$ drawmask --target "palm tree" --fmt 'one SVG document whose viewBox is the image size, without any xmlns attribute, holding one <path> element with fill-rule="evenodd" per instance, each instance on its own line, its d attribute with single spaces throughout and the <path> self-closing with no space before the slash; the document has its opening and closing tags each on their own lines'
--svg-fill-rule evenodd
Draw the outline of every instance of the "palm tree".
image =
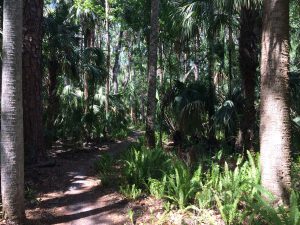
<svg viewBox="0 0 300 225">
<path fill-rule="evenodd" d="M 69 70 L 68 72 L 64 71 L 67 74 L 73 75 L 73 77 L 77 77 L 76 67 L 78 59 L 78 54 L 76 54 L 76 48 L 78 44 L 78 38 L 75 37 L 78 32 L 78 27 L 68 22 L 66 22 L 68 14 L 67 15 L 68 9 L 66 4 L 60 4 L 54 11 L 50 11 L 47 15 L 44 20 L 43 57 L 48 74 L 47 88 L 48 94 L 46 112 L 46 127 L 48 131 L 48 134 L 54 135 L 55 119 L 56 121 L 59 111 L 59 97 L 57 93 L 59 84 L 59 76 L 62 70 Z M 49 137 L 46 138 L 50 139 Z"/>
<path fill-rule="evenodd" d="M 147 146 L 151 148 L 155 147 L 155 124 L 156 102 L 156 87 L 157 65 L 157 53 L 159 38 L 159 0 L 151 0 L 151 21 L 150 42 L 148 56 L 148 94 L 147 105 L 146 128 L 146 140 Z"/>
<path fill-rule="evenodd" d="M 41 60 L 42 48 L 42 30 L 43 8 L 43 0 L 37 0 L 31 1 L 29 0 L 24 0 L 24 11 L 23 25 L 24 29 L 23 36 L 23 84 L 24 130 L 24 146 L 26 154 L 26 161 L 31 162 L 36 162 L 38 155 L 40 159 L 43 155 L 43 132 L 42 109 L 42 100 L 41 96 L 42 76 Z"/>
<path fill-rule="evenodd" d="M 291 185 L 290 168 L 291 161 L 290 154 L 290 143 L 291 139 L 289 109 L 288 99 L 289 87 L 289 78 L 288 74 L 289 68 L 289 1 L 283 0 L 264 0 L 264 7 L 262 41 L 261 72 L 261 108 L 260 115 L 261 119 L 260 126 L 260 141 L 261 163 L 262 172 L 261 173 L 261 181 L 263 186 L 277 197 L 278 202 L 288 202 L 288 193 Z"/>
<path fill-rule="evenodd" d="M 4 0 L 3 35 L 3 61 L 1 111 L 1 183 L 2 201 L 4 216 L 15 224 L 22 224 L 24 217 L 24 154 L 23 131 L 22 87 L 22 4 L 22 0 Z"/>
<path fill-rule="evenodd" d="M 254 104 L 255 100 L 256 74 L 258 64 L 258 46 L 259 34 L 255 33 L 256 28 L 260 28 L 259 19 L 259 11 L 253 6 L 248 7 L 246 6 L 242 6 L 240 15 L 240 27 L 239 50 L 239 55 L 240 67 L 242 82 L 244 98 L 244 103 L 242 117 L 240 123 L 241 128 L 239 137 L 237 140 L 236 147 L 241 150 L 243 145 L 245 150 L 254 150 L 254 145 L 253 147 L 255 122 L 255 106 Z"/>
</svg>

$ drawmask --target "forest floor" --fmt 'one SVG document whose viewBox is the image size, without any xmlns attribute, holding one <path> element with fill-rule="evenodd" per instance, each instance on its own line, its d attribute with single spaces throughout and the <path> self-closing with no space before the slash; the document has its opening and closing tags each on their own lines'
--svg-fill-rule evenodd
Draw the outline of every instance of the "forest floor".
<svg viewBox="0 0 300 225">
<path fill-rule="evenodd" d="M 85 147 L 80 146 L 75 143 L 66 143 L 56 142 L 53 146 L 49 154 L 49 161 L 54 163 L 41 164 L 33 166 L 25 170 L 26 217 L 27 221 L 25 225 L 50 225 L 54 224 L 61 225 L 123 225 L 144 224 L 148 225 L 167 224 L 188 224 L 192 225 L 199 224 L 210 224 L 211 217 L 220 224 L 225 224 L 220 220 L 221 216 L 214 211 L 208 211 L 209 217 L 201 216 L 201 220 L 193 215 L 185 212 L 172 211 L 166 215 L 164 208 L 164 202 L 153 197 L 143 196 L 134 201 L 129 201 L 122 196 L 119 192 L 120 180 L 119 174 L 109 178 L 103 185 L 95 169 L 95 162 L 100 159 L 101 155 L 106 153 L 110 154 L 116 158 L 128 150 L 131 144 L 137 141 L 138 137 L 144 134 L 134 131 L 127 139 L 118 141 L 95 144 Z M 7 225 L 6 221 L 0 219 L 0 225 Z"/>
<path fill-rule="evenodd" d="M 134 132 L 126 140 L 106 143 L 78 149 L 71 144 L 69 146 L 59 142 L 54 145 L 51 151 L 50 158 L 56 162 L 51 166 L 39 166 L 26 170 L 25 176 L 26 184 L 26 194 L 27 198 L 26 209 L 27 224 L 34 225 L 46 225 L 50 224 L 71 225 L 122 224 L 131 224 L 129 217 L 129 210 L 140 211 L 138 212 L 146 211 L 152 205 L 156 207 L 160 207 L 155 200 L 148 199 L 147 201 L 142 200 L 135 203 L 131 203 L 118 193 L 118 185 L 109 185 L 109 188 L 102 184 L 94 168 L 94 164 L 101 154 L 106 152 L 117 155 L 127 150 L 131 143 L 136 141 L 142 133 Z"/>
</svg>

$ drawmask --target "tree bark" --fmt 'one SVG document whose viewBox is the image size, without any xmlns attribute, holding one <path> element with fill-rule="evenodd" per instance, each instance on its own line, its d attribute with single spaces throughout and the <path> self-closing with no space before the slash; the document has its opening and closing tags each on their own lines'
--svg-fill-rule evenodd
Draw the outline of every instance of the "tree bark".
<svg viewBox="0 0 300 225">
<path fill-rule="evenodd" d="M 256 72 L 258 65 L 258 38 L 255 33 L 255 28 L 257 24 L 257 19 L 259 16 L 258 10 L 242 7 L 241 12 L 240 34 L 239 45 L 239 59 L 243 89 L 244 101 L 243 113 L 241 119 L 240 141 L 239 145 L 242 149 L 247 150 L 253 151 L 254 149 L 253 143 L 254 139 L 255 118 L 256 112 L 254 103 L 255 101 Z"/>
<path fill-rule="evenodd" d="M 214 122 L 213 118 L 215 114 L 215 94 L 214 75 L 213 77 L 214 71 L 214 65 L 213 46 L 213 35 L 211 34 L 209 34 L 208 41 L 209 42 L 208 45 L 209 50 L 208 55 L 208 69 L 209 89 L 209 99 L 210 99 L 208 107 L 208 120 L 209 125 L 208 138 L 210 144 L 214 144 L 216 140 L 215 133 L 215 129 Z"/>
<path fill-rule="evenodd" d="M 118 94 L 118 75 L 120 72 L 120 64 L 119 62 L 121 49 L 122 47 L 123 35 L 123 31 L 121 26 L 120 30 L 118 43 L 116 48 L 115 59 L 113 70 L 113 88 L 114 94 Z"/>
<path fill-rule="evenodd" d="M 106 102 L 105 106 L 106 116 L 108 116 L 109 112 L 109 102 L 110 84 L 110 65 L 111 67 L 110 60 L 110 25 L 109 16 L 110 8 L 108 0 L 105 0 L 105 6 L 106 24 L 106 34 L 107 54 L 107 60 L 106 58 L 107 68 L 108 74 L 106 82 Z M 107 132 L 107 127 L 106 130 Z"/>
<path fill-rule="evenodd" d="M 147 105 L 146 128 L 146 133 L 145 135 L 146 139 L 146 143 L 149 148 L 155 148 L 155 125 L 156 103 L 156 92 L 157 60 L 157 52 L 159 37 L 159 0 L 151 0 L 151 24 L 150 39 L 148 63 L 148 94 Z"/>
<path fill-rule="evenodd" d="M 52 133 L 54 133 L 54 123 L 58 113 L 59 105 L 59 98 L 57 94 L 57 86 L 58 82 L 57 80 L 59 69 L 59 64 L 57 60 L 54 56 L 52 56 L 52 60 L 49 62 L 48 67 L 49 78 L 48 79 L 48 97 L 47 116 L 47 129 Z"/>
<path fill-rule="evenodd" d="M 234 45 L 233 38 L 232 24 L 229 24 L 228 31 L 229 35 L 228 44 L 228 76 L 229 77 L 228 84 L 228 90 L 229 96 L 231 99 L 232 93 L 232 58 Z"/>
<path fill-rule="evenodd" d="M 2 204 L 4 217 L 15 224 L 22 224 L 25 216 L 24 205 L 24 152 L 23 129 L 22 89 L 22 28 L 23 18 L 22 0 L 4 0 L 3 37 L 3 67 L 1 109 L 1 182 Z"/>
<path fill-rule="evenodd" d="M 162 86 L 163 86 L 164 79 L 164 75 L 163 60 L 163 44 L 161 43 L 159 43 L 159 60 L 157 72 L 159 79 L 161 87 Z"/>
<path fill-rule="evenodd" d="M 197 33 L 195 38 L 195 42 L 194 47 L 195 45 L 194 54 L 195 59 L 194 62 L 194 80 L 197 81 L 199 80 L 199 63 L 200 65 L 198 53 L 200 49 L 199 50 L 200 46 L 200 38 L 198 33 Z"/>
<path fill-rule="evenodd" d="M 288 202 L 289 191 L 291 186 L 290 168 L 291 164 L 290 149 L 291 136 L 288 98 L 289 94 L 289 79 L 288 75 L 289 67 L 289 1 L 283 0 L 264 0 L 264 7 L 263 28 L 262 39 L 261 75 L 261 106 L 260 117 L 261 115 L 260 130 L 261 172 L 261 181 L 263 186 L 277 197 L 277 202 Z"/>
<path fill-rule="evenodd" d="M 90 84 L 90 79 L 91 79 L 88 72 L 86 70 L 84 73 L 84 80 L 83 84 L 84 88 L 84 111 L 85 115 L 87 115 L 89 111 L 90 105 L 90 91 L 91 93 L 89 82 Z M 84 38 L 85 48 L 91 48 L 95 46 L 95 33 L 94 26 L 91 27 L 93 28 L 89 28 L 85 29 Z"/>
<path fill-rule="evenodd" d="M 127 73 L 124 74 L 124 78 L 123 83 L 122 85 L 124 90 L 125 90 L 128 84 L 128 82 L 134 79 L 135 79 L 134 72 L 135 74 L 134 66 L 132 66 L 133 62 L 133 42 L 132 40 L 130 45 L 129 43 L 127 55 L 128 59 L 127 69 Z M 132 72 L 132 68 L 133 70 L 133 75 Z"/>
<path fill-rule="evenodd" d="M 41 49 L 42 41 L 42 30 L 43 8 L 43 0 L 24 0 L 23 17 L 23 105 L 24 131 L 24 135 L 25 161 L 32 163 L 45 156 L 44 148 L 43 131 L 42 106 L 41 88 L 42 86 L 42 68 L 41 63 L 42 47 Z"/>
</svg>

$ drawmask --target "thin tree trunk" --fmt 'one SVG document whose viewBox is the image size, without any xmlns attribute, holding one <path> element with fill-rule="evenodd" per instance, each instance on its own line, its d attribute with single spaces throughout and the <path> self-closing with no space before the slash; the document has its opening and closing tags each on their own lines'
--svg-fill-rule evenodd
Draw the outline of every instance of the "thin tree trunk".
<svg viewBox="0 0 300 225">
<path fill-rule="evenodd" d="M 157 73 L 159 77 L 160 84 L 163 85 L 163 81 L 164 79 L 163 74 L 164 76 L 163 67 L 163 56 L 162 43 L 160 43 L 159 46 L 159 58 L 158 62 L 159 61 Z"/>
<path fill-rule="evenodd" d="M 110 65 L 111 67 L 110 60 L 110 51 L 111 53 L 110 46 L 110 25 L 109 16 L 110 8 L 108 0 L 105 0 L 105 8 L 106 26 L 106 34 L 107 54 L 107 60 L 106 58 L 108 76 L 106 82 L 106 102 L 105 106 L 106 116 L 108 116 L 109 112 L 109 102 L 110 84 Z"/>
<path fill-rule="evenodd" d="M 24 0 L 23 21 L 23 88 L 24 132 L 24 143 L 26 162 L 34 163 L 40 158 L 45 157 L 43 138 L 42 102 L 41 92 L 42 82 L 42 73 L 41 58 L 42 50 L 41 46 L 42 42 L 42 30 L 43 8 L 43 0 Z"/>
<path fill-rule="evenodd" d="M 91 85 L 89 85 L 91 79 L 89 74 L 86 70 L 84 73 L 84 112 L 86 116 L 89 112 L 90 106 L 91 91 L 92 92 L 94 91 L 89 89 Z M 85 48 L 90 48 L 94 47 L 95 43 L 95 32 L 94 27 L 90 27 L 92 28 L 88 28 L 85 30 L 84 39 Z"/>
<path fill-rule="evenodd" d="M 47 129 L 52 133 L 54 133 L 54 123 L 56 118 L 57 118 L 59 106 L 59 98 L 57 94 L 57 88 L 58 80 L 57 80 L 59 69 L 59 64 L 55 57 L 52 57 L 52 59 L 49 63 L 48 68 L 49 77 L 48 92 L 48 98 L 47 115 L 48 119 L 47 120 Z"/>
<path fill-rule="evenodd" d="M 289 109 L 288 99 L 289 93 L 289 79 L 288 75 L 289 67 L 289 1 L 283 0 L 264 0 L 264 11 L 262 41 L 261 74 L 261 106 L 260 117 L 261 115 L 260 129 L 261 173 L 261 181 L 263 186 L 277 197 L 278 202 L 288 202 L 289 191 L 291 186 L 290 166 L 291 166 L 290 146 L 291 140 Z"/>
<path fill-rule="evenodd" d="M 248 150 L 253 151 L 254 149 L 253 143 L 254 139 L 255 118 L 256 112 L 254 103 L 255 101 L 256 72 L 258 65 L 258 38 L 255 33 L 254 30 L 257 23 L 257 19 L 259 15 L 258 11 L 255 9 L 250 9 L 242 6 L 241 15 L 240 35 L 239 44 L 239 58 L 241 74 L 242 81 L 243 91 L 245 102 L 243 110 L 243 114 L 241 118 L 241 134 L 240 141 L 243 141 L 240 145 L 244 150 Z"/>
<path fill-rule="evenodd" d="M 150 39 L 148 63 L 149 67 L 148 68 L 148 94 L 147 105 L 146 128 L 146 143 L 148 147 L 153 148 L 155 147 L 155 125 L 156 103 L 156 87 L 157 65 L 157 52 L 159 37 L 158 38 L 159 32 L 159 0 L 151 0 L 151 24 Z"/>
<path fill-rule="evenodd" d="M 213 73 L 214 73 L 214 66 L 213 47 L 213 40 L 212 36 L 214 35 L 210 34 L 208 38 L 209 45 L 208 60 L 208 69 L 209 89 L 209 99 L 210 99 L 208 107 L 208 115 L 209 129 L 208 136 L 209 142 L 210 144 L 214 144 L 216 139 L 215 136 L 215 130 L 213 118 L 215 113 L 215 89 Z"/>
<path fill-rule="evenodd" d="M 213 30 L 211 26 L 210 28 L 209 26 L 207 35 L 208 47 L 208 57 L 207 55 L 208 61 L 208 70 L 209 88 L 208 92 L 209 96 L 208 115 L 208 123 L 209 125 L 208 138 L 210 145 L 214 144 L 216 140 L 215 131 L 214 121 L 213 118 L 215 114 L 215 95 L 214 74 L 214 66 L 215 62 L 214 57 L 214 47 L 215 35 Z M 210 13 L 210 21 L 214 20 L 213 16 L 214 14 L 214 1 L 212 1 L 211 4 L 207 5 L 210 7 L 208 9 Z"/>
<path fill-rule="evenodd" d="M 128 84 L 129 80 L 131 80 L 131 70 L 132 58 L 132 54 L 130 49 L 128 52 L 128 62 L 127 69 L 127 73 L 125 73 L 123 84 L 123 89 L 127 89 L 126 88 Z"/>
<path fill-rule="evenodd" d="M 228 30 L 229 34 L 228 33 L 229 37 L 228 42 L 229 42 L 228 51 L 228 78 L 229 76 L 228 85 L 228 90 L 229 96 L 231 99 L 232 93 L 232 58 L 234 45 L 233 38 L 232 24 L 229 24 Z"/>
<path fill-rule="evenodd" d="M 195 59 L 194 66 L 194 77 L 195 81 L 198 81 L 199 79 L 199 63 L 200 65 L 199 61 L 198 52 L 200 47 L 200 43 L 199 34 L 197 34 L 195 38 L 195 43 L 194 47 L 195 45 L 194 54 Z"/>
<path fill-rule="evenodd" d="M 118 94 L 118 75 L 120 72 L 120 64 L 119 62 L 120 58 L 120 54 L 122 46 L 123 36 L 123 31 L 121 26 L 120 30 L 118 43 L 116 49 L 115 61 L 113 69 L 113 88 L 114 94 Z"/>
<path fill-rule="evenodd" d="M 1 182 L 2 208 L 4 215 L 4 217 L 15 224 L 22 224 L 25 216 L 24 205 L 24 150 L 23 127 L 22 91 L 22 31 L 23 15 L 22 0 L 4 0 L 3 37 L 3 67 L 1 109 Z"/>
</svg>

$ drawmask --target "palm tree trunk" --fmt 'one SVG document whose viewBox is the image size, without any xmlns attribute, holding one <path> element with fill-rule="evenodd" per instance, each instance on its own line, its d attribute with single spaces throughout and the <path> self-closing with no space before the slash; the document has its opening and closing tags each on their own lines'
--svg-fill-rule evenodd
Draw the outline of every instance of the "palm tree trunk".
<svg viewBox="0 0 300 225">
<path fill-rule="evenodd" d="M 156 103 L 156 87 L 157 65 L 157 52 L 159 37 L 158 38 L 159 32 L 159 0 L 151 0 L 151 20 L 150 43 L 149 47 L 148 68 L 148 94 L 147 105 L 146 128 L 146 133 L 145 135 L 146 139 L 146 143 L 148 147 L 153 148 L 155 147 L 155 125 Z"/>
<path fill-rule="evenodd" d="M 43 8 L 43 0 L 24 0 L 23 21 L 23 86 L 23 106 L 24 114 L 23 112 L 24 122 L 24 143 L 26 162 L 34 163 L 40 158 L 45 157 L 43 138 L 42 102 L 41 92 L 42 82 L 42 71 L 41 60 L 42 50 L 41 46 L 42 42 L 42 30 Z"/>
<path fill-rule="evenodd" d="M 239 56 L 241 75 L 242 80 L 243 92 L 245 103 L 243 110 L 243 114 L 241 118 L 241 128 L 240 135 L 241 133 L 240 141 L 243 143 L 240 143 L 240 147 L 245 150 L 253 151 L 254 149 L 253 143 L 254 139 L 255 118 L 256 112 L 254 103 L 255 99 L 256 73 L 258 65 L 258 38 L 255 33 L 255 28 L 257 24 L 257 19 L 259 16 L 258 10 L 242 7 L 241 14 L 240 34 L 239 45 Z"/>
<path fill-rule="evenodd" d="M 2 206 L 5 219 L 6 218 L 14 224 L 22 224 L 25 215 L 24 208 L 24 152 L 23 129 L 22 89 L 22 10 L 22 0 L 4 0 L 3 37 L 3 65 L 1 109 L 1 182 Z"/>
<path fill-rule="evenodd" d="M 290 146 L 291 138 L 289 108 L 288 100 L 289 92 L 289 78 L 288 74 L 289 68 L 289 1 L 283 0 L 264 0 L 264 7 L 263 28 L 262 39 L 261 75 L 261 109 L 260 114 L 261 118 L 260 127 L 260 140 L 261 162 L 262 175 L 261 180 L 263 186 L 277 197 L 278 202 L 287 202 L 291 185 L 290 167 L 291 163 L 290 152 Z"/>
</svg>

